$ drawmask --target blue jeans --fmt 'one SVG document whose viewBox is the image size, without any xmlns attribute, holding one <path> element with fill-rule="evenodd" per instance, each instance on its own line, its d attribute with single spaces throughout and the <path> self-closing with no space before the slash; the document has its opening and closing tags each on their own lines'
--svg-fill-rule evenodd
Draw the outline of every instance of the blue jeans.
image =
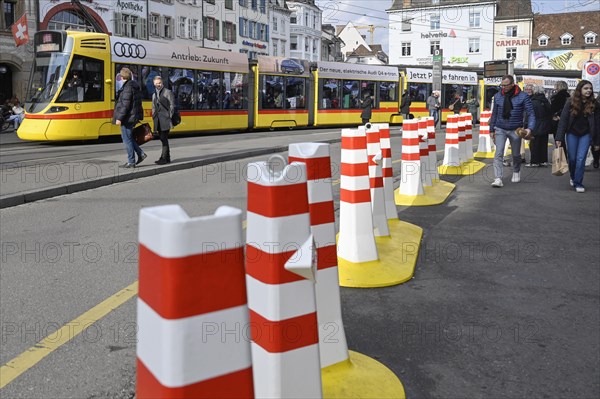
<svg viewBox="0 0 600 399">
<path fill-rule="evenodd" d="M 437 126 L 439 121 L 439 110 L 437 109 L 430 109 L 428 114 L 434 118 L 434 126 L 438 127 Z"/>
<path fill-rule="evenodd" d="M 136 164 L 135 154 L 137 154 L 139 159 L 144 153 L 143 151 L 133 138 L 133 132 L 134 124 L 121 124 L 121 136 L 127 152 L 128 162 L 130 164 Z"/>
<path fill-rule="evenodd" d="M 506 141 L 507 137 L 510 140 L 513 162 L 513 172 L 520 172 L 521 160 L 520 150 L 521 142 L 521 138 L 517 136 L 515 130 L 507 130 L 496 127 L 495 130 L 495 141 L 496 149 L 493 163 L 495 176 L 497 178 L 503 178 L 503 163 Z"/>
<path fill-rule="evenodd" d="M 570 178 L 573 180 L 573 184 L 575 188 L 579 187 L 583 187 L 583 180 L 586 158 L 591 142 L 591 134 L 587 134 L 583 136 L 578 136 L 568 133 L 566 137 Z"/>
</svg>

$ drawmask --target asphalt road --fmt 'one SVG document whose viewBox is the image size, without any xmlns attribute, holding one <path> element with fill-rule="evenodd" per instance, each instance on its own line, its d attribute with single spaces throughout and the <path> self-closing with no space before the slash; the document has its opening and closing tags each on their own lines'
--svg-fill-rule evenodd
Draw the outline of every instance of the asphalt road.
<svg viewBox="0 0 600 399">
<path fill-rule="evenodd" d="M 600 389 L 600 305 L 600 275 L 598 265 L 600 253 L 600 172 L 591 168 L 586 171 L 587 192 L 579 195 L 569 188 L 568 177 L 553 177 L 548 168 L 524 169 L 521 184 L 505 183 L 504 189 L 491 189 L 492 171 L 489 166 L 474 176 L 443 178 L 456 183 L 456 189 L 444 204 L 430 207 L 398 207 L 400 219 L 421 226 L 425 232 L 414 279 L 402 285 L 373 289 L 341 289 L 344 322 L 349 348 L 379 360 L 399 376 L 410 398 L 596 398 Z M 247 159 L 152 176 L 0 210 L 2 257 L 0 273 L 1 344 L 0 361 L 3 365 L 58 329 L 137 280 L 137 228 L 139 208 L 163 204 L 181 204 L 190 216 L 210 214 L 221 204 L 246 208 L 246 185 L 242 174 Z M 37 363 L 0 391 L 1 398 L 131 398 L 135 391 L 135 347 L 136 313 L 134 297 Z M 334 180 L 339 178 L 339 144 L 332 144 Z M 336 210 L 339 205 L 339 186 L 334 186 Z M 394 149 L 399 146 L 399 138 L 392 139 Z M 393 165 L 398 177 L 399 163 Z"/>
</svg>

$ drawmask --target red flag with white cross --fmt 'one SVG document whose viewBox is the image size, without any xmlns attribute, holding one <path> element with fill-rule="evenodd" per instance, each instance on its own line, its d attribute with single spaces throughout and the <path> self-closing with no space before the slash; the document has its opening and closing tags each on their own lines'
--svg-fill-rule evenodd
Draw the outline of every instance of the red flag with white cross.
<svg viewBox="0 0 600 399">
<path fill-rule="evenodd" d="M 24 15 L 16 21 L 12 26 L 12 33 L 17 47 L 24 44 L 27 44 L 29 39 L 28 29 L 27 22 L 26 14 L 22 14 Z"/>
</svg>

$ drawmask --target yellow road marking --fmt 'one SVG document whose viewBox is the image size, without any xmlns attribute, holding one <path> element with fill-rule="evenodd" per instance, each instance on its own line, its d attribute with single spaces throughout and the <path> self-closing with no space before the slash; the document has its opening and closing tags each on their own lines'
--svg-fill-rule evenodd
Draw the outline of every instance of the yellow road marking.
<svg viewBox="0 0 600 399">
<path fill-rule="evenodd" d="M 122 305 L 138 293 L 138 280 L 92 308 L 45 338 L 29 349 L 8 362 L 0 368 L 0 390 L 26 371 L 35 365 L 55 350 L 75 337 L 91 325 Z"/>
</svg>

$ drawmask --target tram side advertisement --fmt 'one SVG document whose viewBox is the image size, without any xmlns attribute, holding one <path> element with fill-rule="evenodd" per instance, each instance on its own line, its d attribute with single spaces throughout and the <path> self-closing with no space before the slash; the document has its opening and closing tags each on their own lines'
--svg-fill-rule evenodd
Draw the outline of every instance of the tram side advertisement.
<svg viewBox="0 0 600 399">
<path fill-rule="evenodd" d="M 234 72 L 247 73 L 248 69 L 248 61 L 247 56 L 243 54 L 190 46 L 175 46 L 136 40 L 128 38 L 110 36 L 112 61 L 118 63 L 127 63 L 171 66 L 181 68 L 212 70 L 218 70 Z"/>
</svg>

